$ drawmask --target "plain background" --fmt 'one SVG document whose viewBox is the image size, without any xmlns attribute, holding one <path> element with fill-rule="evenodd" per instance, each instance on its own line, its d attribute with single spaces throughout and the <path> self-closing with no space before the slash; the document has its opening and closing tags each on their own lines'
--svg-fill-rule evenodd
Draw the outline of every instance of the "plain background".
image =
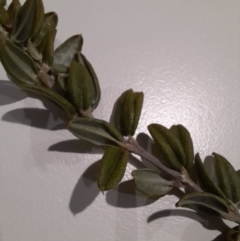
<svg viewBox="0 0 240 241">
<path fill-rule="evenodd" d="M 195 149 L 203 157 L 215 151 L 225 156 L 238 170 L 240 166 L 240 67 L 240 0 L 154 0 L 150 1 L 132 0 L 127 1 L 105 0 L 93 0 L 89 1 L 77 0 L 64 1 L 48 0 L 45 4 L 45 11 L 56 11 L 59 16 L 59 22 L 56 46 L 72 35 L 82 32 L 84 39 L 83 52 L 92 63 L 98 75 L 102 91 L 101 103 L 94 114 L 97 118 L 109 120 L 114 102 L 125 89 L 132 88 L 136 91 L 145 91 L 145 100 L 137 134 L 147 133 L 147 125 L 156 121 L 168 127 L 179 122 L 188 128 L 194 141 Z M 135 191 L 131 178 L 131 170 L 135 169 L 136 160 L 132 159 L 120 186 L 104 194 L 98 192 L 96 182 L 97 162 L 101 156 L 101 150 L 93 147 L 89 144 L 79 141 L 66 130 L 64 123 L 60 118 L 62 110 L 44 99 L 40 100 L 29 97 L 8 81 L 4 70 L 0 67 L 0 112 L 1 118 L 0 131 L 1 135 L 0 156 L 0 241 L 7 241 L 70 241 L 89 240 L 117 241 L 126 240 L 137 241 L 178 240 L 191 241 L 214 240 L 226 227 L 223 222 L 206 215 L 199 216 L 187 209 L 176 209 L 174 206 L 178 198 L 174 195 L 167 196 L 155 202 L 150 201 Z M 147 136 L 140 134 L 139 140 L 147 147 Z"/>
</svg>

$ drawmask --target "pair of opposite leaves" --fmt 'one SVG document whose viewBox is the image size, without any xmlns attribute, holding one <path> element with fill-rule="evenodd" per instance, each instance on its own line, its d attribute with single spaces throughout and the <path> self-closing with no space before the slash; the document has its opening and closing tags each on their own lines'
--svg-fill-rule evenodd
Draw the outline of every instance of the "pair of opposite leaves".
<svg viewBox="0 0 240 241">
<path fill-rule="evenodd" d="M 122 143 L 123 139 L 121 133 L 118 132 L 116 128 L 103 121 L 91 119 L 78 119 L 76 118 L 71 121 L 69 125 L 69 130 L 80 139 L 84 139 L 97 145 L 104 146 L 112 146 L 116 145 L 120 146 L 120 147 L 111 147 L 107 149 L 102 159 L 98 184 L 100 189 L 103 191 L 108 190 L 114 187 L 121 179 L 124 173 L 126 167 L 127 161 L 126 159 L 128 151 L 121 148 L 121 143 Z M 133 175 L 138 189 L 149 196 L 155 198 L 157 198 L 165 194 L 172 189 L 173 185 L 171 181 L 166 180 L 162 178 L 158 171 L 145 169 L 143 170 L 137 170 L 133 172 Z M 190 135 L 187 130 L 182 126 L 180 125 L 173 128 L 179 128 L 183 140 L 185 140 L 187 135 L 191 142 L 191 139 Z M 153 127 L 166 128 L 160 125 L 154 124 Z M 154 136 L 157 131 L 151 131 Z M 105 170 L 112 170 L 112 173 L 109 172 Z M 116 120 L 119 115 L 114 116 Z M 148 126 L 151 130 L 152 125 Z M 114 109 L 117 110 L 118 108 Z"/>
<path fill-rule="evenodd" d="M 0 56 L 3 65 L 6 71 L 12 80 L 22 88 L 42 94 L 56 102 L 66 110 L 71 118 L 77 111 L 96 108 L 100 100 L 100 90 L 97 77 L 91 65 L 87 60 L 85 56 L 80 53 L 83 42 L 81 35 L 76 35 L 69 38 L 54 51 L 53 46 L 55 35 L 52 34 L 56 27 L 58 19 L 56 13 L 48 13 L 44 15 L 44 11 L 42 1 L 36 0 L 27 0 L 19 10 L 14 19 L 14 22 L 10 37 L 14 44 L 6 39 L 1 47 Z M 51 65 L 50 68 L 59 77 L 63 74 L 71 74 L 70 81 L 67 81 L 67 88 L 64 88 L 63 78 L 57 78 L 59 84 L 64 90 L 68 92 L 70 103 L 66 99 L 54 92 L 49 90 L 43 86 L 39 78 L 41 71 L 41 66 L 39 67 L 39 61 L 43 61 Z M 33 25 L 36 21 L 31 21 L 33 16 L 29 14 L 30 8 L 32 12 L 37 12 L 36 16 L 43 16 L 43 21 L 37 22 L 40 27 Z M 22 49 L 15 45 L 20 42 L 27 42 L 28 55 Z M 36 37 L 29 30 L 34 27 L 40 30 L 35 33 Z M 73 60 L 75 55 L 77 55 L 78 62 Z M 30 38 L 34 38 L 32 43 Z"/>
<path fill-rule="evenodd" d="M 0 24 L 4 27 L 10 29 L 11 29 L 14 22 L 14 19 L 19 10 L 21 6 L 19 0 L 12 0 L 12 1 L 7 9 L 5 9 L 5 6 L 7 1 L 5 0 L 1 0 L 0 3 Z"/>
<path fill-rule="evenodd" d="M 42 24 L 44 20 L 44 8 L 43 4 L 41 0 L 26 0 L 22 7 L 18 0 L 13 0 L 6 11 L 4 7 L 6 3 L 4 0 L 0 6 L 1 10 L 0 24 L 10 30 L 10 36 L 13 41 L 17 43 L 22 43 L 26 41 L 26 40 L 30 38 L 34 39 L 40 31 Z"/>
<path fill-rule="evenodd" d="M 169 129 L 156 124 L 149 125 L 149 130 L 157 146 L 160 150 L 167 164 L 173 169 L 180 172 L 182 167 L 185 167 L 190 174 L 194 164 L 194 166 L 201 186 L 205 192 L 201 193 L 197 192 L 188 194 L 182 197 L 176 206 L 184 206 L 194 204 L 205 206 L 214 210 L 221 214 L 223 217 L 236 222 L 239 218 L 239 214 L 234 204 L 238 204 L 240 197 L 239 175 L 240 171 L 236 172 L 230 163 L 222 156 L 216 153 L 213 153 L 214 161 L 213 166 L 214 178 L 210 177 L 201 160 L 198 153 L 195 157 L 195 163 L 193 163 L 194 157 L 193 144 L 189 133 L 183 126 L 174 126 Z M 231 210 L 235 210 L 232 218 Z"/>
<path fill-rule="evenodd" d="M 100 146 L 108 146 L 101 161 L 98 178 L 98 186 L 101 191 L 105 191 L 113 188 L 120 182 L 125 172 L 128 159 L 128 151 L 121 146 L 124 140 L 123 136 L 134 135 L 135 131 L 136 130 L 141 112 L 143 101 L 143 93 L 135 92 L 131 89 L 124 92 L 117 101 L 113 113 L 113 125 L 101 120 L 86 118 L 74 118 L 69 124 L 68 128 L 73 134 L 79 138 Z"/>
<path fill-rule="evenodd" d="M 6 39 L 5 42 L 1 47 L 0 52 L 0 58 L 3 65 L 7 73 L 14 82 L 18 84 L 21 88 L 37 92 L 37 93 L 46 95 L 49 98 L 56 102 L 66 110 L 71 117 L 79 110 L 85 110 L 90 107 L 93 109 L 96 108 L 100 100 L 100 90 L 97 78 L 95 73 L 91 65 L 87 60 L 84 55 L 78 54 L 82 60 L 82 64 L 73 59 L 68 71 L 67 91 L 69 95 L 69 99 L 70 103 L 65 98 L 43 86 L 39 86 L 38 75 L 38 71 L 34 64 L 33 60 L 30 56 L 26 55 L 24 51 Z M 69 42 L 67 39 L 67 44 L 68 46 L 72 39 L 71 38 Z M 57 54 L 60 52 L 58 48 L 56 52 Z M 60 50 L 62 49 L 62 46 L 59 46 Z M 64 46 L 66 42 L 62 44 Z M 66 49 L 64 51 L 68 52 Z"/>
<path fill-rule="evenodd" d="M 22 7 L 18 0 L 13 0 L 9 7 L 17 5 L 18 6 L 17 10 L 13 16 L 13 22 L 11 28 L 6 29 L 9 33 L 9 37 L 12 42 L 16 44 L 26 44 L 30 40 L 37 49 L 43 56 L 43 61 L 49 65 L 53 65 L 53 46 L 55 38 L 56 32 L 56 28 L 58 21 L 58 17 L 56 13 L 52 12 L 44 14 L 44 8 L 42 0 L 26 0 Z M 74 55 L 77 51 L 81 51 L 82 44 L 83 40 L 79 34 L 68 40 L 68 46 L 66 41 L 65 45 L 57 49 L 60 51 L 55 51 L 54 61 L 54 65 L 57 64 L 67 65 L 68 67 L 72 60 L 72 56 L 64 54 L 63 47 L 68 48 L 70 52 L 74 52 Z M 72 49 L 71 51 L 70 46 Z"/>
<path fill-rule="evenodd" d="M 211 173 L 210 175 L 210 170 L 206 169 L 205 168 L 198 153 L 195 157 L 195 162 L 194 164 L 198 179 L 202 188 L 206 192 L 202 192 L 191 193 L 186 195 L 182 197 L 176 205 L 179 206 L 186 206 L 194 204 L 204 206 L 213 210 L 219 213 L 225 219 L 239 223 L 240 221 L 240 215 L 238 209 L 240 199 L 239 172 L 235 170 L 229 162 L 222 156 L 216 153 L 213 153 L 213 159 L 207 160 L 212 167 Z"/>
<path fill-rule="evenodd" d="M 183 167 L 190 171 L 193 165 L 194 152 L 192 140 L 189 132 L 184 126 L 180 125 L 174 125 L 169 129 L 159 124 L 152 124 L 147 127 L 153 139 L 155 144 L 162 157 L 162 162 L 171 169 L 181 173 Z M 147 169 L 140 169 L 132 172 L 137 188 L 143 193 L 149 197 L 157 199 L 163 196 L 169 192 L 174 186 L 174 181 L 172 178 L 164 176 L 160 171 Z"/>
<path fill-rule="evenodd" d="M 176 126 L 173 126 L 169 129 L 157 124 L 153 124 L 148 127 L 151 134 L 158 148 L 163 155 L 164 159 L 169 166 L 173 169 L 180 172 L 182 167 L 185 167 L 188 172 L 191 172 L 192 166 L 193 168 L 194 153 L 192 140 L 190 135 L 186 128 L 180 125 Z M 199 154 L 196 155 L 195 160 L 195 164 L 196 171 L 198 175 L 204 190 L 208 191 L 222 198 L 231 200 L 236 204 L 240 199 L 239 180 L 238 178 L 239 172 L 237 173 L 229 162 L 222 156 L 214 152 L 213 155 L 215 160 L 214 165 L 214 173 L 216 174 L 217 180 L 215 182 L 210 178 L 205 169 L 200 158 Z"/>
<path fill-rule="evenodd" d="M 113 126 L 105 121 L 96 119 L 86 118 L 75 118 L 70 122 L 68 127 L 71 132 L 77 137 L 90 142 L 97 145 L 102 146 L 120 146 L 123 141 L 123 136 L 127 136 L 134 135 L 136 129 L 138 124 L 141 112 L 143 101 L 143 92 L 135 92 L 131 89 L 124 92 L 116 102 L 115 110 L 113 112 Z"/>
<path fill-rule="evenodd" d="M 198 153 L 195 157 L 195 162 L 194 164 L 198 180 L 202 188 L 206 192 L 201 192 L 191 193 L 184 196 L 180 199 L 176 206 L 187 206 L 195 204 L 209 208 L 219 213 L 225 219 L 239 223 L 240 221 L 240 215 L 238 210 L 240 198 L 239 171 L 235 171 L 231 164 L 222 156 L 216 153 L 213 153 L 213 158 L 209 159 L 206 164 L 211 165 L 211 169 L 205 169 Z M 237 239 L 228 239 L 231 240 L 239 240 Z"/>
</svg>

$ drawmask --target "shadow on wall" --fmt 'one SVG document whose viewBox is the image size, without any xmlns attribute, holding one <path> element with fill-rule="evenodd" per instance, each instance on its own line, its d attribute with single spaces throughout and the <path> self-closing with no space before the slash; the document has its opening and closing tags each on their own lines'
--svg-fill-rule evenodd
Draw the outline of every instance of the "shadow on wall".
<svg viewBox="0 0 240 241">
<path fill-rule="evenodd" d="M 133 179 L 122 182 L 115 188 L 113 189 L 108 191 L 106 195 L 106 200 L 108 204 L 115 207 L 126 208 L 134 208 L 146 206 L 151 204 L 157 201 L 162 201 L 149 198 L 142 194 L 136 189 L 134 180 Z M 179 189 L 176 188 L 167 194 L 169 195 L 173 195 L 179 198 L 183 195 L 183 192 Z"/>
<path fill-rule="evenodd" d="M 72 139 L 74 140 L 68 140 L 59 142 L 55 144 L 54 144 L 48 148 L 48 151 L 53 151 L 69 153 L 78 153 L 99 154 L 103 154 L 104 152 L 104 150 L 100 148 L 100 147 L 88 142 L 82 140 L 76 139 Z"/>
<path fill-rule="evenodd" d="M 20 88 L 10 81 L 6 81 L 0 80 L 0 104 L 1 106 L 14 103 L 21 100 L 25 99 L 27 97 L 36 98 L 40 100 L 47 109 L 31 108 L 21 108 L 9 111 L 3 115 L 2 120 L 4 121 L 21 124 L 43 129 L 55 130 L 64 129 L 66 128 L 66 123 L 68 122 L 68 118 L 65 112 L 57 105 L 46 98 L 39 95 L 32 95 L 32 93 L 26 94 L 28 93 L 23 92 Z"/>
<path fill-rule="evenodd" d="M 65 129 L 67 125 L 63 122 L 59 120 L 55 121 L 53 118 L 52 114 L 53 113 L 48 110 L 36 108 L 20 108 L 18 109 L 12 110 L 6 113 L 2 116 L 2 120 L 7 122 L 16 123 L 42 129 L 55 130 Z"/>
<path fill-rule="evenodd" d="M 0 106 L 2 106 L 14 103 L 23 99 L 27 97 L 27 94 L 24 92 L 18 87 L 10 81 L 4 80 L 0 80 Z"/>
<path fill-rule="evenodd" d="M 224 235 L 225 234 L 221 234 L 214 239 L 211 241 L 226 241 L 226 239 Z"/>
<path fill-rule="evenodd" d="M 229 230 L 229 228 L 223 221 L 219 216 L 210 214 L 203 212 L 197 212 L 189 210 L 177 209 L 168 209 L 166 210 L 162 210 L 153 214 L 152 215 L 148 217 L 147 222 L 149 223 L 161 218 L 169 217 L 170 216 L 176 216 L 180 217 L 189 218 L 200 223 L 203 227 L 209 230 L 216 230 L 222 233 L 213 240 L 211 241 L 225 241 L 224 233 Z"/>
<path fill-rule="evenodd" d="M 21 108 L 9 111 L 2 116 L 2 120 L 4 121 L 26 125 L 38 128 L 52 130 L 65 129 L 68 118 L 65 112 L 57 105 L 46 98 L 38 95 L 34 95 L 23 92 L 20 88 L 10 81 L 0 81 L 0 104 L 1 106 L 14 103 L 27 97 L 36 98 L 41 100 L 46 109 L 32 108 Z M 81 212 L 94 201 L 99 192 L 96 182 L 98 165 L 98 161 L 89 167 L 83 174 L 78 181 L 73 191 L 69 204 L 69 208 L 74 215 Z M 82 153 L 103 153 L 103 150 L 98 147 L 84 141 L 79 140 L 70 140 L 57 143 L 49 147 L 49 151 L 71 152 Z"/>
<path fill-rule="evenodd" d="M 96 178 L 97 178 L 98 167 L 99 161 L 98 161 L 89 166 L 88 168 L 82 175 L 78 181 L 73 191 L 70 199 L 69 208 L 71 212 L 75 215 L 82 212 L 83 211 L 93 202 L 100 192 L 97 186 Z"/>
<path fill-rule="evenodd" d="M 97 186 L 97 180 L 99 160 L 88 167 L 86 171 L 82 175 L 79 179 L 73 191 L 70 199 L 69 208 L 71 212 L 75 215 L 85 210 L 94 200 L 100 192 Z M 136 193 L 135 185 L 133 180 L 129 180 L 119 184 L 115 189 L 106 192 L 106 200 L 109 205 L 117 207 L 128 208 L 139 207 L 151 204 L 155 200 L 151 200 L 146 197 L 142 195 L 137 196 Z M 53 150 L 54 145 L 48 149 Z M 75 149 L 79 154 L 79 148 Z M 99 149 L 102 153 L 103 153 L 103 149 Z M 81 147 L 80 149 L 80 153 L 85 153 L 81 151 Z M 58 144 L 56 145 L 58 149 L 59 148 Z M 70 151 L 68 149 L 64 151 Z M 68 142 L 71 143 L 72 141 Z M 87 150 L 82 150 L 83 151 Z"/>
</svg>

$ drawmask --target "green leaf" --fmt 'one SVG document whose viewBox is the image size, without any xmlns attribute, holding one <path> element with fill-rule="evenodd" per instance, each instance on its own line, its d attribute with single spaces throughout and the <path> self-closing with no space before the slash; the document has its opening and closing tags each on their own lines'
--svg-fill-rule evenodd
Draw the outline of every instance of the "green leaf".
<svg viewBox="0 0 240 241">
<path fill-rule="evenodd" d="M 38 51 L 35 46 L 32 42 L 30 38 L 28 41 L 27 48 L 30 55 L 34 60 L 38 61 L 42 60 L 42 56 Z"/>
<path fill-rule="evenodd" d="M 53 31 L 49 31 L 49 32 L 44 38 L 41 43 L 38 47 L 39 51 L 40 52 L 42 53 L 44 62 L 48 64 L 50 67 L 53 63 L 54 57 L 54 44 L 55 38 L 57 31 L 56 29 L 51 30 Z"/>
<path fill-rule="evenodd" d="M 100 167 L 98 179 L 98 186 L 101 191 L 106 191 L 115 187 L 121 180 L 125 172 L 126 167 L 128 159 L 128 151 L 123 149 L 119 147 L 114 147 L 114 146 L 106 149 L 106 150 L 100 164 Z"/>
<path fill-rule="evenodd" d="M 81 35 L 75 35 L 69 38 L 56 49 L 54 53 L 54 65 L 58 64 L 62 64 L 68 67 L 69 67 L 76 52 L 80 52 L 83 44 L 83 39 Z"/>
<path fill-rule="evenodd" d="M 172 168 L 177 171 L 181 171 L 182 163 L 181 165 L 180 158 L 184 158 L 184 152 L 181 146 L 175 136 L 173 136 L 171 132 L 166 128 L 160 125 L 156 124 L 152 124 L 148 126 L 148 129 L 150 133 L 153 138 L 156 145 L 160 151 L 164 158 L 164 159 L 171 167 Z"/>
<path fill-rule="evenodd" d="M 96 119 L 86 118 L 75 118 L 69 123 L 68 127 L 69 131 L 74 135 L 79 138 L 87 141 L 99 146 L 117 146 L 122 143 L 123 138 L 121 135 L 115 128 L 105 121 Z"/>
<path fill-rule="evenodd" d="M 192 139 L 190 134 L 188 130 L 182 125 L 175 125 L 170 128 L 170 129 L 173 134 L 180 142 L 182 146 L 185 153 L 186 159 L 184 166 L 187 170 L 188 171 L 190 171 L 193 165 L 194 155 L 194 151 Z"/>
<path fill-rule="evenodd" d="M 240 170 L 239 170 L 237 172 L 236 170 L 236 174 L 238 179 L 238 192 L 240 192 Z M 240 209 L 240 200 L 237 204 L 237 205 Z"/>
<path fill-rule="evenodd" d="M 141 92 L 135 92 L 134 93 L 132 89 L 130 89 L 124 92 L 123 92 L 116 102 L 115 107 L 113 113 L 113 118 L 114 126 L 125 136 L 129 136 L 129 135 L 133 136 L 137 127 L 141 112 L 143 101 L 143 93 Z"/>
<path fill-rule="evenodd" d="M 21 49 L 9 41 L 7 39 L 4 44 L 1 46 L 0 53 L 0 58 L 2 62 L 2 64 L 5 70 L 9 76 L 23 83 L 31 84 L 38 83 L 38 81 L 37 77 L 38 73 L 31 58 Z"/>
<path fill-rule="evenodd" d="M 161 172 L 157 171 L 158 170 L 144 169 L 140 169 L 132 171 L 132 175 L 134 179 L 136 186 L 137 189 L 141 192 L 146 195 L 150 198 L 157 199 L 163 196 L 169 192 L 173 187 L 173 183 L 172 182 L 165 179 L 161 176 Z"/>
<path fill-rule="evenodd" d="M 124 112 L 123 111 L 124 101 L 127 94 L 129 90 L 126 90 L 126 91 L 122 93 L 120 97 L 117 99 L 114 110 L 113 115 L 113 123 L 116 128 L 122 135 L 126 135 L 126 132 L 123 120 L 123 116 Z"/>
<path fill-rule="evenodd" d="M 4 7 L 6 4 L 6 0 L 0 0 L 0 7 Z"/>
<path fill-rule="evenodd" d="M 175 206 L 179 207 L 191 205 L 198 205 L 206 207 L 211 209 L 217 212 L 225 218 L 226 216 L 229 212 L 229 208 L 227 202 L 223 199 L 215 195 L 210 193 L 200 192 L 196 192 L 188 194 L 187 194 L 182 197 Z"/>
<path fill-rule="evenodd" d="M 126 93 L 125 100 L 124 98 L 123 113 L 123 124 L 124 122 L 125 135 L 128 136 L 130 135 L 131 130 L 134 120 L 134 94 L 132 89 L 129 89 Z"/>
<path fill-rule="evenodd" d="M 55 30 L 58 22 L 58 17 L 56 13 L 54 12 L 49 12 L 44 15 L 44 19 L 40 30 L 38 34 L 34 39 L 33 42 L 36 47 L 38 47 L 41 43 L 45 37 L 46 35 Z"/>
<path fill-rule="evenodd" d="M 236 171 L 236 172 L 238 179 L 239 187 L 240 185 L 240 170 Z"/>
<path fill-rule="evenodd" d="M 22 89 L 34 92 L 44 96 L 50 99 L 56 103 L 64 109 L 67 113 L 70 118 L 71 118 L 76 114 L 76 110 L 74 108 L 71 104 L 70 102 L 69 102 L 64 98 L 60 95 L 53 91 L 45 87 L 29 85 L 28 85 L 25 84 L 20 86 Z"/>
<path fill-rule="evenodd" d="M 196 154 L 195 159 L 195 166 L 198 177 L 200 181 L 201 187 L 202 185 L 203 190 L 214 194 L 226 200 L 228 199 L 218 186 L 214 182 L 210 177 L 205 169 L 200 157 L 199 154 Z"/>
<path fill-rule="evenodd" d="M 12 30 L 11 35 L 13 40 L 17 42 L 23 42 L 30 38 L 30 34 L 33 26 L 34 13 L 33 9 L 35 4 L 35 2 L 31 0 L 27 0 L 20 9 L 16 15 L 16 17 L 14 18 Z"/>
<path fill-rule="evenodd" d="M 38 35 L 42 27 L 42 25 L 44 21 L 45 16 L 44 13 L 44 8 L 42 0 L 31 0 L 36 2 L 33 9 L 31 10 L 35 12 L 34 13 L 33 25 L 31 30 L 30 37 L 33 39 Z"/>
<path fill-rule="evenodd" d="M 21 4 L 20 4 L 19 0 L 12 0 L 12 1 L 7 10 L 9 16 L 11 20 L 13 20 L 20 9 L 21 8 Z"/>
<path fill-rule="evenodd" d="M 233 203 L 237 203 L 240 199 L 240 198 L 239 186 L 238 177 L 235 170 L 231 164 L 222 156 L 216 153 L 212 153 L 216 161 L 215 162 L 215 169 L 218 182 L 218 185 L 227 198 L 233 201 Z"/>
<path fill-rule="evenodd" d="M 12 36 L 11 38 L 16 42 L 21 43 L 38 34 L 42 25 L 44 17 L 44 10 L 42 0 L 26 0 L 26 1 L 17 13 L 15 18 L 13 24 L 11 35 Z"/>
<path fill-rule="evenodd" d="M 152 124 L 151 127 L 156 130 L 159 134 L 163 136 L 163 137 L 171 147 L 174 153 L 178 160 L 181 164 L 183 166 L 187 165 L 186 164 L 186 156 L 183 148 L 181 144 L 177 138 L 173 135 L 172 136 L 171 130 L 170 130 L 163 126 L 159 124 Z"/>
<path fill-rule="evenodd" d="M 216 185 L 218 186 L 218 183 L 216 175 L 215 165 L 215 161 L 216 161 L 214 157 L 211 155 L 210 155 L 205 158 L 203 163 L 204 167 L 204 168 L 211 179 L 215 184 Z"/>
<path fill-rule="evenodd" d="M 131 128 L 130 134 L 132 137 L 135 133 L 135 131 L 138 125 L 139 119 L 140 117 L 143 104 L 143 100 L 144 96 L 143 92 L 135 92 L 133 96 L 134 96 L 134 118 Z"/>
<path fill-rule="evenodd" d="M 81 57 L 85 66 L 88 71 L 90 76 L 91 76 L 94 88 L 94 93 L 95 91 L 94 97 L 94 101 L 93 99 L 92 106 L 91 104 L 93 110 L 96 109 L 100 101 L 101 96 L 101 92 L 98 79 L 96 74 L 91 64 L 83 54 L 80 54 Z"/>
<path fill-rule="evenodd" d="M 71 101 L 74 105 L 77 110 L 82 110 L 84 111 L 90 108 L 94 98 L 94 88 L 91 77 L 88 72 L 86 68 L 81 64 L 77 62 L 73 59 L 69 69 L 68 86 L 69 98 L 70 96 Z"/>
<path fill-rule="evenodd" d="M 6 10 L 5 9 L 5 8 L 0 6 L 0 24 L 6 26 L 10 26 L 10 18 Z"/>
</svg>

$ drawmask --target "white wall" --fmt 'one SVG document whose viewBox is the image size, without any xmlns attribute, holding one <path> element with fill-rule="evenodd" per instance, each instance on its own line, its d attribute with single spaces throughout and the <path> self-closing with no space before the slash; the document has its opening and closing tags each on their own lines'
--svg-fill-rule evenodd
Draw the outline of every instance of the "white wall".
<svg viewBox="0 0 240 241">
<path fill-rule="evenodd" d="M 167 126 L 178 123 L 184 124 L 191 132 L 195 145 L 195 150 L 204 156 L 214 151 L 220 153 L 230 160 L 236 169 L 240 169 L 240 124 L 240 0 L 154 0 L 150 1 L 132 0 L 127 1 L 97 0 L 85 1 L 81 0 L 61 1 L 47 0 L 45 4 L 46 11 L 56 11 L 59 15 L 57 46 L 72 34 L 82 33 L 85 41 L 83 51 L 92 63 L 99 77 L 102 90 L 102 100 L 94 115 L 99 118 L 109 119 L 114 101 L 127 88 L 145 91 L 145 101 L 137 134 L 143 132 L 147 133 L 147 125 L 153 122 L 158 122 Z M 122 185 L 117 188 L 102 195 L 98 190 L 95 182 L 97 166 L 96 161 L 101 157 L 99 149 L 92 150 L 91 145 L 76 140 L 67 130 L 63 129 L 62 120 L 53 117 L 52 111 L 57 115 L 62 111 L 51 103 L 28 97 L 7 80 L 5 73 L 1 66 L 0 73 L 0 114 L 1 118 L 0 131 L 1 135 L 0 156 L 0 241 L 85 241 L 119 241 L 123 240 L 140 241 L 175 240 L 192 241 L 213 240 L 225 227 L 223 223 L 208 216 L 200 217 L 190 211 L 173 207 L 178 199 L 172 194 L 152 203 L 140 194 L 134 195 L 135 191 L 131 179 L 131 172 L 135 167 L 129 163 Z"/>
</svg>

